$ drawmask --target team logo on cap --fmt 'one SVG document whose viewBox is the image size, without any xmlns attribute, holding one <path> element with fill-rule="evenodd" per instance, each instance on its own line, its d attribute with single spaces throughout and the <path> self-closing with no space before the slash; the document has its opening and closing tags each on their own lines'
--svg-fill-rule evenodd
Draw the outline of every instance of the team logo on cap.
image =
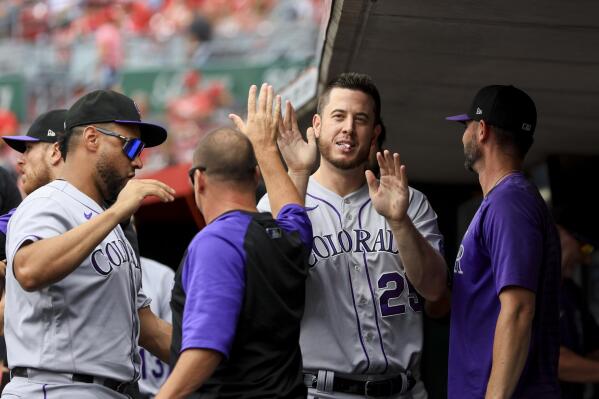
<svg viewBox="0 0 599 399">
<path fill-rule="evenodd" d="M 527 131 L 531 131 L 532 129 L 532 125 L 527 123 L 523 123 L 522 126 L 522 130 Z"/>
<path fill-rule="evenodd" d="M 483 112 L 478 106 L 476 110 L 476 115 L 481 115 Z"/>
<path fill-rule="evenodd" d="M 136 102 L 134 100 L 133 102 L 134 106 L 141 120 L 141 113 L 139 108 Z"/>
<path fill-rule="evenodd" d="M 56 135 L 56 134 L 53 130 L 49 129 L 48 128 L 47 135 L 49 137 L 55 137 Z"/>
</svg>

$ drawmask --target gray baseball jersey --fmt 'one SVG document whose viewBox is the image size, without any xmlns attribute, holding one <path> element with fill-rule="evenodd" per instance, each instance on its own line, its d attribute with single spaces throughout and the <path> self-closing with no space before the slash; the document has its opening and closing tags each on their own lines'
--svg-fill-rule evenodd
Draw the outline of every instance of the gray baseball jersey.
<svg viewBox="0 0 599 399">
<path fill-rule="evenodd" d="M 172 317 L 170 305 L 171 294 L 174 283 L 175 272 L 167 266 L 148 258 L 141 257 L 142 273 L 142 281 L 144 292 L 148 298 L 152 299 L 150 306 L 152 312 L 162 319 L 172 324 Z M 169 365 L 165 363 L 144 349 L 140 347 L 140 354 L 142 358 L 141 375 L 139 382 L 140 391 L 147 394 L 156 395 L 159 389 L 166 380 L 169 374 Z"/>
<path fill-rule="evenodd" d="M 410 369 L 418 379 L 422 344 L 422 320 L 423 302 L 406 278 L 393 235 L 385 218 L 376 212 L 369 197 L 367 185 L 342 198 L 310 178 L 306 200 L 306 206 L 313 227 L 314 241 L 309 263 L 311 267 L 306 286 L 306 304 L 300 339 L 305 371 L 331 370 L 342 375 L 395 375 Z M 423 193 L 410 188 L 408 215 L 424 238 L 437 250 L 441 250 L 442 238 L 437 225 L 437 217 Z M 412 397 L 427 397 L 420 382 L 413 390 Z M 266 195 L 259 203 L 259 210 L 269 210 Z"/>
<path fill-rule="evenodd" d="M 64 180 L 56 180 L 30 194 L 17 209 L 8 225 L 7 246 L 7 255 L 5 327 L 9 368 L 24 367 L 86 374 L 126 381 L 136 380 L 139 376 L 141 359 L 138 352 L 139 320 L 137 310 L 148 305 L 150 301 L 141 291 L 141 270 L 133 251 L 120 226 L 116 226 L 73 272 L 60 281 L 40 290 L 28 293 L 17 283 L 12 269 L 15 254 L 24 243 L 58 236 L 86 222 L 103 211 L 102 207 Z"/>
</svg>

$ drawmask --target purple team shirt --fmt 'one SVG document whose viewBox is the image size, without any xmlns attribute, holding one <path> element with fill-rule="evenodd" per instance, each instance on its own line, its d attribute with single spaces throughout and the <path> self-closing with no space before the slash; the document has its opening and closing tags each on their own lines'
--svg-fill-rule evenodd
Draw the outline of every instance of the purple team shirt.
<svg viewBox="0 0 599 399">
<path fill-rule="evenodd" d="M 522 287 L 535 292 L 535 316 L 533 321 L 531 341 L 527 362 L 512 398 L 560 398 L 557 376 L 557 365 L 559 353 L 559 318 L 560 248 L 559 237 L 545 204 L 535 187 L 520 173 L 514 173 L 506 178 L 488 194 L 477 211 L 463 238 L 454 267 L 451 313 L 448 388 L 448 399 L 484 398 L 491 369 L 495 328 L 500 309 L 499 295 L 504 288 L 512 286 Z"/>
<path fill-rule="evenodd" d="M 183 315 L 181 352 L 191 348 L 199 348 L 215 350 L 228 357 L 234 338 L 239 314 L 241 310 L 245 288 L 245 272 L 246 254 L 244 250 L 244 243 L 247 230 L 253 214 L 240 211 L 232 211 L 222 215 L 205 227 L 191 242 L 184 262 L 182 274 L 182 283 L 186 298 Z M 276 220 L 278 225 L 287 232 L 298 232 L 304 244 L 310 247 L 312 240 L 311 225 L 305 209 L 299 205 L 291 204 L 282 208 Z"/>
</svg>

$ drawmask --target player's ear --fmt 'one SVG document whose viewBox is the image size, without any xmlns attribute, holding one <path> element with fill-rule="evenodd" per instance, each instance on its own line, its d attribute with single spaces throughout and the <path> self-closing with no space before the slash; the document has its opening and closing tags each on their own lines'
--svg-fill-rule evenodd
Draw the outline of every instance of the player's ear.
<svg viewBox="0 0 599 399">
<path fill-rule="evenodd" d="M 99 146 L 99 132 L 92 126 L 86 126 L 82 134 L 82 138 L 84 145 L 88 150 L 92 152 L 96 152 Z"/>
<path fill-rule="evenodd" d="M 490 135 L 490 125 L 485 122 L 484 120 L 481 120 L 477 123 L 479 123 L 478 129 L 476 134 L 476 138 L 478 142 L 484 142 L 488 140 Z"/>
<path fill-rule="evenodd" d="M 319 114 L 315 114 L 313 117 L 312 123 L 314 130 L 315 137 L 318 138 L 320 137 L 321 122 L 321 118 Z"/>
<path fill-rule="evenodd" d="M 194 191 L 196 195 L 198 195 L 204 192 L 206 188 L 207 180 L 206 182 L 207 177 L 205 171 L 201 170 L 196 170 L 195 174 L 195 178 Z"/>
<path fill-rule="evenodd" d="M 56 166 L 62 159 L 60 149 L 60 144 L 58 141 L 57 143 L 53 143 L 50 147 L 50 161 L 52 166 Z"/>
<path fill-rule="evenodd" d="M 371 142 L 371 147 L 374 146 L 376 146 L 377 140 L 380 134 L 381 134 L 382 128 L 380 124 L 376 124 L 374 128 L 374 133 Z"/>
</svg>

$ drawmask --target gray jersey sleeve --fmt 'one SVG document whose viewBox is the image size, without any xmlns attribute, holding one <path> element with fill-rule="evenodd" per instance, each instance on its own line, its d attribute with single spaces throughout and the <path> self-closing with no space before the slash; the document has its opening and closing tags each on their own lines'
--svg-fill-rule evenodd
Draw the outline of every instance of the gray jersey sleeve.
<svg viewBox="0 0 599 399">
<path fill-rule="evenodd" d="M 29 201 L 25 201 L 19 206 L 10 220 L 8 227 L 7 242 L 6 246 L 8 263 L 12 268 L 12 262 L 17 251 L 25 242 L 36 241 L 57 236 L 66 232 L 70 223 L 65 215 L 68 214 L 57 201 L 47 198 L 42 197 L 40 198 L 35 198 Z"/>
<path fill-rule="evenodd" d="M 139 289 L 137 293 L 136 304 L 138 310 L 142 308 L 150 306 L 150 304 L 152 300 L 148 297 L 144 293 L 142 285 L 140 283 Z"/>
<path fill-rule="evenodd" d="M 408 215 L 419 232 L 436 250 L 443 254 L 443 237 L 439 230 L 437 222 L 437 215 L 423 193 L 410 187 L 410 201 L 408 211 Z"/>
</svg>

